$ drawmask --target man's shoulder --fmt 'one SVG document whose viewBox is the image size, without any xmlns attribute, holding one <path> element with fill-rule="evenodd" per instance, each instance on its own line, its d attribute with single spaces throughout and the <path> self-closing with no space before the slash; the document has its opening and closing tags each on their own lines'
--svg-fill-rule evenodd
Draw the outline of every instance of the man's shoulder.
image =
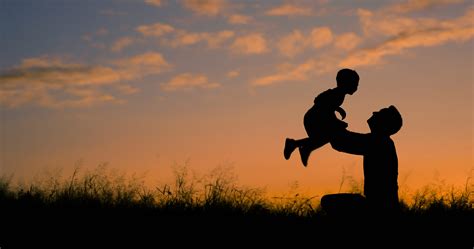
<svg viewBox="0 0 474 249">
<path fill-rule="evenodd" d="M 375 142 L 380 145 L 395 146 L 395 144 L 391 137 L 389 136 L 383 136 L 377 135 L 370 133 L 369 133 L 372 140 Z"/>
</svg>

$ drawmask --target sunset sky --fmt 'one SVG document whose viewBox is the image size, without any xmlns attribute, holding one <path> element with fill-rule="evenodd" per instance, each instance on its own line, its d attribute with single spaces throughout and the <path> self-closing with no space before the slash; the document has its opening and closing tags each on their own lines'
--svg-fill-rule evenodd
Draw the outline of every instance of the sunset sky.
<svg viewBox="0 0 474 249">
<path fill-rule="evenodd" d="M 303 116 L 320 92 L 336 86 L 335 76 L 339 69 L 347 67 L 356 70 L 360 76 L 358 91 L 345 99 L 344 105 L 350 130 L 365 133 L 369 132 L 367 121 L 373 111 L 395 104 L 404 118 L 404 127 L 393 136 L 399 157 L 399 185 L 415 188 L 440 180 L 462 187 L 473 168 L 474 5 L 472 1 L 440 0 L 378 1 L 374 0 L 254 1 L 207 0 L 68 0 L 1 0 L 0 5 L 0 168 L 3 173 L 13 173 L 18 177 L 29 177 L 45 169 L 56 168 L 71 170 L 78 161 L 90 168 L 107 161 L 111 168 L 139 173 L 145 172 L 153 179 L 168 180 L 173 165 L 186 164 L 200 175 L 220 165 L 232 167 L 240 184 L 266 188 L 270 191 L 284 191 L 297 182 L 302 189 L 315 193 L 339 191 L 342 174 L 362 180 L 362 157 L 336 152 L 328 145 L 312 153 L 307 169 L 302 166 L 297 150 L 287 162 L 282 156 L 285 137 L 304 138 Z"/>
</svg>

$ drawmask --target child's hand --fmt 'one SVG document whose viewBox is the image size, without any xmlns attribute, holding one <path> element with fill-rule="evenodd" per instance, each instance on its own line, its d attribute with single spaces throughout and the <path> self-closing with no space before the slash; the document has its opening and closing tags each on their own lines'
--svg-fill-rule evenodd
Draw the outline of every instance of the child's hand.
<svg viewBox="0 0 474 249">
<path fill-rule="evenodd" d="M 336 110 L 341 116 L 342 120 L 344 120 L 346 116 L 346 112 L 340 107 L 339 106 Z"/>
<path fill-rule="evenodd" d="M 345 130 L 347 129 L 348 125 L 346 122 L 339 120 L 334 124 L 334 131 L 338 131 Z"/>
</svg>

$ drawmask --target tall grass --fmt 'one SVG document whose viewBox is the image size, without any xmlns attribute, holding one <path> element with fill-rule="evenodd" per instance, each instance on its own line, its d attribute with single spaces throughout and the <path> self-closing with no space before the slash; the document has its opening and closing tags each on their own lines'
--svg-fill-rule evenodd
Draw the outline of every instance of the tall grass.
<svg viewBox="0 0 474 249">
<path fill-rule="evenodd" d="M 69 177 L 62 177 L 60 173 L 46 174 L 28 183 L 13 183 L 13 176 L 1 176 L 0 181 L 0 205 L 4 208 L 16 209 L 37 208 L 121 209 L 144 210 L 150 210 L 167 214 L 246 215 L 292 217 L 309 218 L 324 215 L 318 202 L 319 196 L 305 196 L 293 191 L 286 195 L 268 198 L 263 189 L 245 187 L 237 184 L 236 178 L 228 168 L 221 167 L 215 169 L 203 177 L 197 177 L 192 175 L 188 167 L 184 166 L 177 166 L 174 170 L 174 182 L 151 187 L 145 185 L 144 176 L 130 175 L 112 170 L 105 163 L 92 170 L 84 170 L 77 166 Z M 419 190 L 412 196 L 402 198 L 401 202 L 404 214 L 413 215 L 472 215 L 474 199 L 471 180 L 469 176 L 463 189 L 457 189 L 440 184 L 427 186 Z M 360 193 L 362 188 L 360 183 L 351 178 L 348 182 L 351 186 L 351 192 Z"/>
<path fill-rule="evenodd" d="M 397 224 L 385 219 L 368 219 L 364 218 L 334 219 L 319 206 L 319 196 L 300 195 L 297 186 L 282 196 L 268 196 L 264 189 L 240 186 L 229 168 L 217 168 L 204 177 L 195 176 L 185 165 L 174 168 L 174 182 L 146 186 L 144 176 L 130 175 L 112 170 L 105 163 L 92 170 L 87 170 L 77 167 L 71 175 L 65 177 L 59 172 L 45 174 L 25 183 L 18 182 L 11 176 L 0 176 L 0 223 L 3 229 L 0 238 L 0 246 L 8 248 L 39 246 L 48 248 L 57 243 L 59 248 L 64 248 L 63 240 L 73 245 L 85 242 L 88 248 L 100 241 L 110 247 L 112 242 L 122 246 L 124 240 L 134 244 L 143 243 L 147 248 L 151 244 L 169 240 L 176 245 L 187 243 L 194 247 L 198 242 L 208 247 L 209 243 L 227 247 L 228 243 L 243 242 L 242 247 L 254 244 L 256 239 L 265 244 L 272 243 L 281 246 L 281 241 L 300 243 L 304 246 L 312 243 L 337 246 L 345 243 L 352 248 L 369 244 L 380 245 L 380 241 L 401 247 L 418 244 L 427 247 L 427 243 L 437 245 L 441 242 L 448 243 L 450 248 L 472 248 L 472 225 L 474 221 L 472 186 L 469 178 L 464 189 L 447 188 L 441 185 L 430 185 L 416 192 L 410 199 L 402 199 L 402 219 L 397 219 Z M 360 193 L 362 189 L 361 183 L 351 178 L 347 180 L 351 192 Z"/>
<path fill-rule="evenodd" d="M 474 201 L 473 183 L 471 182 L 472 176 L 467 177 L 467 178 L 463 188 L 456 188 L 453 186 L 446 185 L 444 181 L 439 180 L 433 183 L 423 187 L 415 192 L 411 197 L 406 197 L 400 201 L 405 209 L 405 211 L 413 215 L 440 215 L 444 216 L 449 215 L 462 215 L 468 213 L 473 214 Z"/>
</svg>

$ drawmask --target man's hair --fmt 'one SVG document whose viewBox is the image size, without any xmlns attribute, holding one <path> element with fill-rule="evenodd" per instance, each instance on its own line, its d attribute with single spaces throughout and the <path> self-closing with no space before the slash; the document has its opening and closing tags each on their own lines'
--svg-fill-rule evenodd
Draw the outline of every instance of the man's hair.
<svg viewBox="0 0 474 249">
<path fill-rule="evenodd" d="M 345 68 L 340 70 L 339 70 L 336 77 L 337 85 L 338 86 L 340 86 L 350 84 L 355 84 L 357 85 L 359 81 L 359 76 L 357 72 L 351 69 Z"/>
<path fill-rule="evenodd" d="M 403 121 L 401 115 L 395 106 L 392 105 L 387 108 L 388 111 L 386 112 L 389 117 L 388 116 L 389 122 L 386 123 L 385 129 L 386 127 L 386 132 L 390 135 L 392 135 L 398 132 L 401 128 L 403 124 Z"/>
</svg>

